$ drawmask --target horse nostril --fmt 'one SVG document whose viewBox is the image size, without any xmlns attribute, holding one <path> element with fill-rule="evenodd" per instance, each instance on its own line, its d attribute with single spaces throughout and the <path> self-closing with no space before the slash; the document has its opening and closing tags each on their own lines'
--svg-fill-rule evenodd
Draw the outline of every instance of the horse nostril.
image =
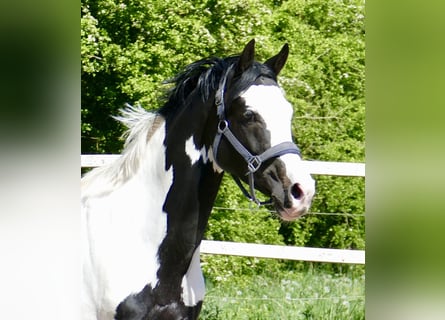
<svg viewBox="0 0 445 320">
<path fill-rule="evenodd" d="M 300 187 L 298 183 L 295 183 L 291 188 L 291 193 L 294 198 L 298 200 L 299 199 L 303 196 L 303 192 Z"/>
</svg>

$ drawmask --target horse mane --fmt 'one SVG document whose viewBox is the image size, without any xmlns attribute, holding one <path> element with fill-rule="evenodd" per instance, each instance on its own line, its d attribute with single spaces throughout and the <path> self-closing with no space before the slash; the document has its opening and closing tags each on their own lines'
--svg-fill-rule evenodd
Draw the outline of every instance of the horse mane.
<svg viewBox="0 0 445 320">
<path fill-rule="evenodd" d="M 158 113 L 149 112 L 140 106 L 132 106 L 126 103 L 126 109 L 120 109 L 120 116 L 112 116 L 128 128 L 122 136 L 126 138 L 121 156 L 111 163 L 98 167 L 84 175 L 82 179 L 82 187 L 85 194 L 92 192 L 99 192 L 102 194 L 109 192 L 129 179 L 138 170 L 143 155 L 146 151 L 151 138 L 156 131 L 164 122 L 164 118 Z"/>
<path fill-rule="evenodd" d="M 188 97 L 196 89 L 203 102 L 209 99 L 212 92 L 216 91 L 220 83 L 221 78 L 230 67 L 234 67 L 239 62 L 239 55 L 224 58 L 212 57 L 197 61 L 187 66 L 175 77 L 165 82 L 168 84 L 174 84 L 173 88 L 167 93 L 167 101 L 159 111 L 163 115 L 167 117 L 172 114 L 175 114 L 177 110 L 184 106 Z M 255 61 L 251 68 L 245 71 L 238 80 L 241 80 L 237 83 L 238 89 L 238 94 L 249 86 L 261 75 L 276 81 L 276 76 L 269 67 Z"/>
<path fill-rule="evenodd" d="M 167 92 L 167 100 L 163 107 L 158 111 L 165 116 L 173 114 L 184 105 L 187 98 L 193 91 L 197 89 L 203 101 L 207 100 L 210 96 L 210 93 L 217 89 L 222 76 L 227 69 L 237 61 L 237 57 L 231 57 L 223 59 L 216 57 L 211 57 L 191 63 L 187 66 L 175 77 L 165 82 L 167 84 L 174 84 L 173 88 Z"/>
</svg>

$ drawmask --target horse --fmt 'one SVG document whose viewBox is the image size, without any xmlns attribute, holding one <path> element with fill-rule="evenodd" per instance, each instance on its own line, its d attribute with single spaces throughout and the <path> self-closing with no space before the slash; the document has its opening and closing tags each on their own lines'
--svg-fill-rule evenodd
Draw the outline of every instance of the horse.
<svg viewBox="0 0 445 320">
<path fill-rule="evenodd" d="M 241 186 L 241 181 L 249 187 L 242 190 L 253 203 L 261 204 L 254 192 L 258 191 L 271 198 L 270 202 L 282 220 L 293 221 L 308 211 L 315 192 L 315 182 L 301 164 L 301 152 L 292 140 L 291 125 L 293 109 L 276 79 L 289 55 L 289 47 L 286 43 L 278 54 L 261 63 L 255 60 L 255 41 L 253 38 L 244 48 L 241 54 L 223 58 L 211 57 L 194 62 L 173 78 L 163 106 L 155 112 L 149 112 L 140 107 L 127 105 L 116 118 L 129 128 L 121 157 L 109 164 L 96 168 L 85 175 L 81 180 L 82 268 L 82 313 L 85 320 L 197 319 L 203 303 L 205 288 L 200 265 L 200 245 L 224 172 L 231 174 Z"/>
</svg>

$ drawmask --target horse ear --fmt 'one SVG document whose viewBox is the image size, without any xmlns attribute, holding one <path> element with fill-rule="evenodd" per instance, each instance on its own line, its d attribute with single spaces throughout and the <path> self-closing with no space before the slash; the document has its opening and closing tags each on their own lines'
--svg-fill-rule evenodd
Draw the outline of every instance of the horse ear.
<svg viewBox="0 0 445 320">
<path fill-rule="evenodd" d="M 275 56 L 272 57 L 267 60 L 264 64 L 269 66 L 275 73 L 277 76 L 281 70 L 284 66 L 287 60 L 289 52 L 289 47 L 287 43 L 282 47 L 282 48 L 280 52 Z"/>
<path fill-rule="evenodd" d="M 246 70 L 253 64 L 255 52 L 255 39 L 253 39 L 248 42 L 240 56 L 237 65 L 236 70 L 236 74 L 240 74 Z"/>
</svg>

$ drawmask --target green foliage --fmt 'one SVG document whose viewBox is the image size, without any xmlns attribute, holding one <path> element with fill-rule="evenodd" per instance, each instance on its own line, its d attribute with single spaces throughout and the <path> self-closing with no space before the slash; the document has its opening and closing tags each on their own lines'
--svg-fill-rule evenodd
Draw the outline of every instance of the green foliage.
<svg viewBox="0 0 445 320">
<path fill-rule="evenodd" d="M 285 41 L 290 44 L 290 56 L 279 80 L 294 108 L 293 132 L 305 158 L 317 160 L 363 162 L 365 158 L 364 147 L 364 119 L 365 115 L 364 86 L 364 0 L 183 0 L 162 1 L 146 0 L 82 0 L 81 15 L 82 111 L 82 153 L 119 153 L 122 147 L 122 127 L 111 118 L 125 103 L 140 104 L 150 110 L 160 107 L 164 90 L 163 81 L 172 77 L 184 66 L 198 59 L 210 56 L 224 56 L 238 53 L 251 38 L 257 39 L 257 60 L 262 61 L 278 52 Z M 219 240 L 336 248 L 364 248 L 364 179 L 317 176 L 317 192 L 311 212 L 328 213 L 346 213 L 350 215 L 308 215 L 293 223 L 282 223 L 266 210 L 249 210 L 249 205 L 235 185 L 225 178 L 210 220 L 206 238 Z M 294 263 L 282 263 L 278 261 L 211 256 L 204 258 L 204 269 L 207 275 L 223 279 L 231 275 L 250 274 L 260 271 L 271 272 L 280 268 L 295 267 Z"/>
<path fill-rule="evenodd" d="M 243 195 L 237 190 L 237 186 L 229 178 L 225 177 L 219 192 L 209 224 L 206 238 L 210 240 L 233 241 L 239 242 L 262 243 L 269 243 L 282 244 L 283 240 L 278 232 L 280 225 L 277 219 L 274 219 L 266 209 L 248 208 L 249 204 L 243 199 Z M 251 275 L 259 271 L 268 272 L 279 268 L 279 264 L 275 261 L 266 261 L 253 258 L 245 258 L 237 257 L 204 255 L 202 258 L 202 267 L 208 279 L 213 282 L 226 282 L 234 276 Z M 231 210 L 231 208 L 237 208 L 237 210 Z"/>
<path fill-rule="evenodd" d="M 206 239 L 213 240 L 255 243 L 284 244 L 283 236 L 279 233 L 280 225 L 279 219 L 274 217 L 266 208 L 250 207 L 251 204 L 247 202 L 235 183 L 228 177 L 224 177 L 223 183 L 220 189 L 209 223 L 206 235 Z M 250 275 L 255 274 L 258 272 L 274 272 L 280 268 L 280 262 L 278 261 L 251 258 L 209 255 L 202 256 L 202 267 L 204 272 L 209 280 L 217 282 L 230 280 L 233 276 Z"/>
</svg>

